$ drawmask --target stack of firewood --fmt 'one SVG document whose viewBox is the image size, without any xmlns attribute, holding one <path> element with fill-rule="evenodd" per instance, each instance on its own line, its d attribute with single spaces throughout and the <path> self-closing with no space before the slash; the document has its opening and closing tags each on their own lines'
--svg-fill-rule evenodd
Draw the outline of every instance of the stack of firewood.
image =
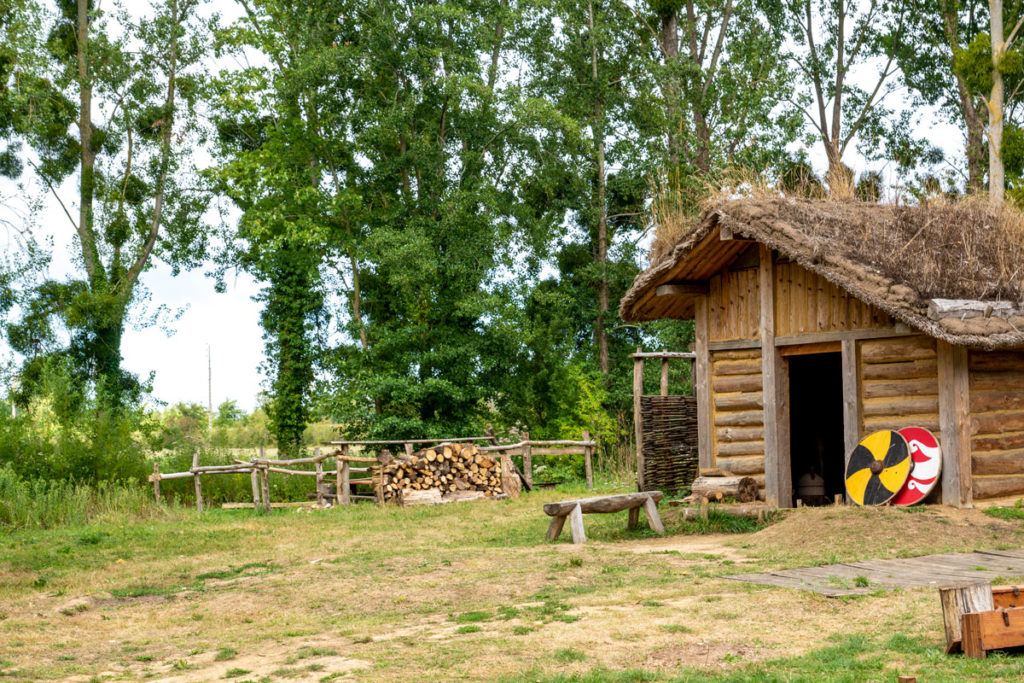
<svg viewBox="0 0 1024 683">
<path fill-rule="evenodd" d="M 465 498 L 469 492 L 478 492 L 486 497 L 503 494 L 500 468 L 494 459 L 480 452 L 475 445 L 443 444 L 432 448 L 419 451 L 410 455 L 403 455 L 384 463 L 379 473 L 374 475 L 374 482 L 379 488 L 385 501 L 406 502 L 406 499 L 423 499 L 427 497 L 417 492 L 430 492 L 430 498 Z"/>
</svg>

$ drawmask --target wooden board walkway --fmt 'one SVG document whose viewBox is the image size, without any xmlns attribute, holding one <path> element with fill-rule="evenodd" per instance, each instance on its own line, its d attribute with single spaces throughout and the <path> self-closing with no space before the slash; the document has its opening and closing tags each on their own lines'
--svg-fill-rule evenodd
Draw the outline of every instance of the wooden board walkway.
<svg viewBox="0 0 1024 683">
<path fill-rule="evenodd" d="M 980 550 L 968 553 L 948 553 L 897 559 L 876 559 L 828 565 L 780 570 L 771 572 L 727 575 L 727 579 L 817 592 L 830 597 L 871 593 L 875 591 L 919 587 L 936 587 L 957 582 L 974 581 L 991 582 L 998 577 L 1024 575 L 1024 549 L 1009 550 Z"/>
</svg>

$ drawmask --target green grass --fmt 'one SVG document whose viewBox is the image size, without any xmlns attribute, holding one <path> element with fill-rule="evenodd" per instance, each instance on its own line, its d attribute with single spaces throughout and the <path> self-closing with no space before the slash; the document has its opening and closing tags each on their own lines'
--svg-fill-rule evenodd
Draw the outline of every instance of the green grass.
<svg viewBox="0 0 1024 683">
<path fill-rule="evenodd" d="M 990 507 L 983 510 L 984 514 L 997 518 L 1007 520 L 1024 520 L 1024 508 L 1020 507 L 1007 508 L 1003 507 Z"/>
<path fill-rule="evenodd" d="M 459 627 L 460 628 L 456 629 L 456 633 L 461 634 L 465 634 L 481 632 L 483 631 L 483 627 L 476 625 L 470 624 Z"/>
</svg>

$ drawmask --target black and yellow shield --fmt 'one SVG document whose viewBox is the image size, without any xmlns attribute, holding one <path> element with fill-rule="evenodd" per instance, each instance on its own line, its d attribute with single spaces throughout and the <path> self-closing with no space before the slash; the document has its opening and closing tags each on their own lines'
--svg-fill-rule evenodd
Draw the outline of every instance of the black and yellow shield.
<svg viewBox="0 0 1024 683">
<path fill-rule="evenodd" d="M 873 433 L 860 442 L 851 454 L 846 469 L 846 489 L 851 499 L 858 505 L 878 505 L 886 503 L 896 495 L 908 478 L 911 466 L 910 450 L 906 441 L 898 432 L 885 430 Z"/>
</svg>

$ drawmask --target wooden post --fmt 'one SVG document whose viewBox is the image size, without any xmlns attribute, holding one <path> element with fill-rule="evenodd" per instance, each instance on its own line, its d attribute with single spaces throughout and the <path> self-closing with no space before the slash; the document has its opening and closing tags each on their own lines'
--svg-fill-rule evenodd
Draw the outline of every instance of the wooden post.
<svg viewBox="0 0 1024 683">
<path fill-rule="evenodd" d="M 946 641 L 946 654 L 952 652 L 959 648 L 962 640 L 962 618 L 964 614 L 994 610 L 991 585 L 986 582 L 976 582 L 974 583 L 962 583 L 940 587 L 939 592 L 942 609 Z"/>
<path fill-rule="evenodd" d="M 342 505 L 342 461 L 340 457 L 336 457 L 335 464 L 335 484 L 336 488 L 335 505 Z"/>
<path fill-rule="evenodd" d="M 414 445 L 407 441 L 404 445 L 406 455 L 411 457 L 414 453 Z"/>
<path fill-rule="evenodd" d="M 937 340 L 940 436 L 942 455 L 942 503 L 959 507 L 971 507 L 973 503 L 972 480 L 968 365 L 967 348 Z"/>
<path fill-rule="evenodd" d="M 641 409 L 641 398 L 643 394 L 643 383 L 644 359 L 637 356 L 634 360 L 633 393 L 633 415 L 635 431 L 635 437 L 637 472 L 636 476 L 638 491 L 644 490 L 644 468 L 645 464 L 643 450 L 643 429 Z M 642 353 L 642 347 L 637 346 L 637 354 Z"/>
<path fill-rule="evenodd" d="M 662 358 L 661 363 L 660 390 L 660 396 L 668 396 L 669 380 L 669 362 L 668 358 Z"/>
<path fill-rule="evenodd" d="M 665 530 L 657 510 L 657 504 L 653 497 L 648 495 L 643 504 L 643 508 L 650 528 L 660 535 L 665 535 Z"/>
<path fill-rule="evenodd" d="M 592 465 L 592 446 L 584 446 L 584 460 L 586 480 L 588 489 L 594 489 L 594 483 Z M 582 435 L 583 441 L 588 442 L 590 441 L 590 434 L 588 430 L 583 430 Z"/>
<path fill-rule="evenodd" d="M 570 525 L 574 545 L 585 543 L 586 537 L 584 528 L 582 510 L 581 506 L 578 502 L 569 515 Z"/>
<path fill-rule="evenodd" d="M 322 461 L 318 460 L 315 464 L 316 476 L 316 498 L 318 506 L 324 506 L 323 483 L 324 474 Z M 315 448 L 315 457 L 319 458 L 320 452 L 320 448 Z"/>
<path fill-rule="evenodd" d="M 159 505 L 161 501 L 160 492 L 160 480 L 159 463 L 154 462 L 152 480 L 154 484 L 155 503 Z"/>
<path fill-rule="evenodd" d="M 695 300 L 695 336 L 694 349 L 696 357 L 694 363 L 694 373 L 691 379 L 697 401 L 698 449 L 699 467 L 706 469 L 714 467 L 714 455 L 712 451 L 713 424 L 710 378 L 710 353 L 708 343 L 709 317 L 707 296 L 697 296 Z"/>
<path fill-rule="evenodd" d="M 350 464 L 348 460 L 344 460 L 342 466 L 342 473 L 340 494 L 341 498 L 341 504 L 347 506 L 351 504 L 350 477 L 351 477 L 350 468 Z"/>
<path fill-rule="evenodd" d="M 258 469 L 254 467 L 250 472 L 251 483 L 254 509 L 259 509 L 261 501 Z"/>
<path fill-rule="evenodd" d="M 788 383 L 785 362 L 775 344 L 774 301 L 774 278 L 773 255 L 770 247 L 760 243 L 759 276 L 759 320 L 762 362 L 766 502 L 777 507 L 787 508 L 792 506 L 792 475 L 790 466 L 789 437 Z"/>
<path fill-rule="evenodd" d="M 195 490 L 196 502 L 196 507 L 198 512 L 203 512 L 203 502 L 201 486 L 201 475 L 198 473 L 193 474 Z"/>
<path fill-rule="evenodd" d="M 529 433 L 524 431 L 521 438 L 524 443 L 522 448 L 523 452 L 522 458 L 523 462 L 524 477 L 531 488 L 533 484 L 532 459 L 532 450 L 529 441 Z"/>
<path fill-rule="evenodd" d="M 844 411 L 843 415 L 844 427 L 844 473 L 850 456 L 859 443 L 861 430 L 860 425 L 861 420 L 858 345 L 855 339 L 844 339 L 841 343 L 842 387 Z"/>
<path fill-rule="evenodd" d="M 260 467 L 261 501 L 263 510 L 268 513 L 271 509 L 269 481 L 269 475 L 268 466 L 264 465 Z"/>
</svg>

